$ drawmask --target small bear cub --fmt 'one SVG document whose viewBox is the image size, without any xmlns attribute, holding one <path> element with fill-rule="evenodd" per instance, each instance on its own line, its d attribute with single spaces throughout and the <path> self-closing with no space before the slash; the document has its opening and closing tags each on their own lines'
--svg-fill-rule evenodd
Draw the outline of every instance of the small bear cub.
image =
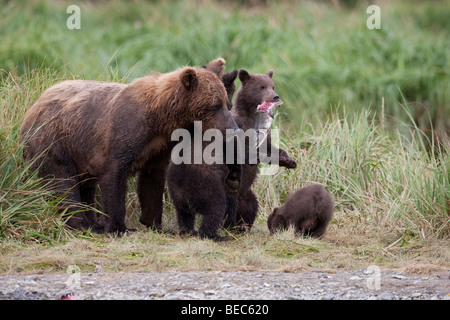
<svg viewBox="0 0 450 320">
<path fill-rule="evenodd" d="M 288 229 L 291 225 L 295 227 L 295 234 L 302 235 L 318 238 L 323 235 L 332 217 L 334 209 L 334 203 L 331 194 L 320 185 L 314 184 L 302 188 L 296 191 L 287 198 L 284 204 L 280 207 L 275 208 L 268 218 L 268 227 L 272 236 L 276 231 Z"/>
</svg>

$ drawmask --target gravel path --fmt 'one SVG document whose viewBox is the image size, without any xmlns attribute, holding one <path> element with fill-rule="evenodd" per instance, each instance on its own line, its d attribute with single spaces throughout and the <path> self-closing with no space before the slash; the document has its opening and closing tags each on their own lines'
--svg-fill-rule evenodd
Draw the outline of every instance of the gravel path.
<svg viewBox="0 0 450 320">
<path fill-rule="evenodd" d="M 396 271 L 376 270 L 370 274 L 367 270 L 349 271 L 323 272 L 287 273 L 268 271 L 246 272 L 242 271 L 222 272 L 218 271 L 202 272 L 102 273 L 99 269 L 96 273 L 80 274 L 74 267 L 71 274 L 45 274 L 21 276 L 20 275 L 0 276 L 0 299 L 60 299 L 69 292 L 73 292 L 76 299 L 204 299 L 267 299 L 271 300 L 276 299 L 312 299 L 343 300 L 341 299 L 381 300 L 430 299 L 435 300 L 450 299 L 450 270 L 442 271 L 427 275 L 412 275 Z"/>
</svg>

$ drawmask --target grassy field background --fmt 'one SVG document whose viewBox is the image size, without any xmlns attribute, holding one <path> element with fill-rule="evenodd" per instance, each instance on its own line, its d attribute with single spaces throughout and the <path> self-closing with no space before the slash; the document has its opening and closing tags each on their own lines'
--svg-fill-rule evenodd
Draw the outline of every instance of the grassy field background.
<svg viewBox="0 0 450 320">
<path fill-rule="evenodd" d="M 128 270 L 269 269 L 296 271 L 312 268 L 356 268 L 376 264 L 386 267 L 421 265 L 450 266 L 449 242 L 450 182 L 449 140 L 450 120 L 450 1 L 378 1 L 381 11 L 381 30 L 369 30 L 366 26 L 368 2 L 346 1 L 135 1 L 129 2 L 114 0 L 97 2 L 85 1 L 77 3 L 81 10 L 81 30 L 68 30 L 66 8 L 74 1 L 0 1 L 0 272 L 65 271 L 68 265 L 76 264 L 86 273 L 100 263 L 106 271 Z M 297 170 L 280 169 L 275 176 L 261 176 L 254 187 L 260 202 L 260 213 L 252 233 L 244 235 L 227 234 L 232 241 L 222 244 L 148 231 L 138 224 L 139 206 L 131 178 L 127 200 L 128 225 L 140 229 L 137 233 L 116 238 L 66 230 L 56 209 L 58 201 L 22 160 L 18 136 L 23 115 L 45 89 L 65 79 L 91 79 L 128 82 L 151 71 L 167 72 L 184 65 L 202 65 L 220 56 L 227 60 L 227 71 L 242 67 L 255 74 L 274 70 L 274 80 L 284 105 L 276 117 L 275 125 L 282 129 L 281 144 L 299 164 Z M 321 183 L 335 196 L 336 212 L 327 234 L 322 240 L 295 238 L 290 230 L 270 238 L 266 225 L 267 215 L 293 191 L 309 183 Z M 166 229 L 177 230 L 170 200 L 166 196 L 163 223 Z"/>
</svg>

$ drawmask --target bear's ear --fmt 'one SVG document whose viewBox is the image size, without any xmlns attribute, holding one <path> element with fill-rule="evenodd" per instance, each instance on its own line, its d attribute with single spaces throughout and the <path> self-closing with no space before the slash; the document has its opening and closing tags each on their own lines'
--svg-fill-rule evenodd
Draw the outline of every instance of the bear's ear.
<svg viewBox="0 0 450 320">
<path fill-rule="evenodd" d="M 226 63 L 226 60 L 223 58 L 220 57 L 214 60 L 209 63 L 208 62 L 208 66 L 214 66 L 218 68 L 222 68 L 223 69 Z"/>
<path fill-rule="evenodd" d="M 270 77 L 271 79 L 273 75 L 273 71 L 271 71 L 273 70 L 269 71 L 266 75 Z"/>
<path fill-rule="evenodd" d="M 198 82 L 197 75 L 194 69 L 192 68 L 186 68 L 186 69 L 182 71 L 180 78 L 181 81 L 184 87 L 188 90 L 193 90 L 196 86 Z"/>
<path fill-rule="evenodd" d="M 219 78 L 222 77 L 223 71 L 224 71 L 226 62 L 225 59 L 221 58 L 217 58 L 217 59 L 212 61 L 208 63 L 207 68 L 209 70 L 216 74 Z"/>
<path fill-rule="evenodd" d="M 238 74 L 238 69 L 237 71 L 236 69 L 231 72 L 224 74 L 222 78 L 224 84 L 230 84 L 234 82 Z"/>
<path fill-rule="evenodd" d="M 244 69 L 240 69 L 239 72 L 239 78 L 242 83 L 246 82 L 250 77 L 249 73 Z"/>
</svg>

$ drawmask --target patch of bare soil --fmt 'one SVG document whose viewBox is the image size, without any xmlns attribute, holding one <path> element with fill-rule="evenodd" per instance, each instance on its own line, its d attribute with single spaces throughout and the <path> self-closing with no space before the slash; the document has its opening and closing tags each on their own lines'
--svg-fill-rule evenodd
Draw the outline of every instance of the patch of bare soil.
<svg viewBox="0 0 450 320">
<path fill-rule="evenodd" d="M 100 270 L 86 274 L 73 269 L 64 274 L 14 275 L 0 276 L 0 299 L 12 300 L 21 299 L 51 300 L 56 299 L 103 300 L 134 299 L 157 300 L 184 299 L 197 300 L 236 300 L 240 299 L 249 300 L 324 300 L 401 300 L 422 299 L 441 300 L 450 299 L 450 271 L 430 266 L 416 266 L 400 270 L 380 270 L 376 267 L 364 270 L 342 271 L 333 270 L 295 273 L 288 273 L 272 271 L 234 271 L 230 272 L 214 271 L 186 272 L 175 271 L 163 272 L 115 273 L 105 273 Z"/>
</svg>

